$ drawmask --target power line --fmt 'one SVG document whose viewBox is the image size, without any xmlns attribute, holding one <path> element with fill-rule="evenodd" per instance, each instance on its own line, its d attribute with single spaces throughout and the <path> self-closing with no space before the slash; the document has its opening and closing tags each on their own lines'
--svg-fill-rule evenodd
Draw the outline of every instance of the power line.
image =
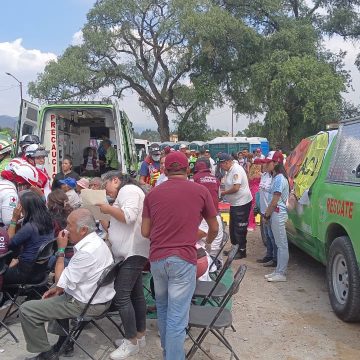
<svg viewBox="0 0 360 360">
<path fill-rule="evenodd" d="M 19 87 L 17 86 L 19 85 L 15 85 L 4 89 L 0 89 L 0 92 L 11 90 L 11 89 Z"/>
</svg>

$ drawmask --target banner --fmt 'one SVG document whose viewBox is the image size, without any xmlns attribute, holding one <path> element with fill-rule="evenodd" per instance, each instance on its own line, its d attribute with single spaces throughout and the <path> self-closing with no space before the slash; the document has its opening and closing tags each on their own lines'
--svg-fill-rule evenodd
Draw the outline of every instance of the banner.
<svg viewBox="0 0 360 360">
<path fill-rule="evenodd" d="M 292 189 L 294 184 L 294 180 L 295 178 L 298 174 L 312 140 L 310 139 L 312 138 L 306 138 L 301 141 L 286 159 L 285 168 L 289 178 L 290 188 Z"/>
<path fill-rule="evenodd" d="M 294 181 L 294 188 L 297 199 L 300 199 L 306 190 L 310 188 L 316 179 L 320 170 L 324 157 L 326 151 L 329 143 L 329 136 L 327 132 L 321 132 L 314 137 L 308 150 L 296 177 Z"/>
</svg>

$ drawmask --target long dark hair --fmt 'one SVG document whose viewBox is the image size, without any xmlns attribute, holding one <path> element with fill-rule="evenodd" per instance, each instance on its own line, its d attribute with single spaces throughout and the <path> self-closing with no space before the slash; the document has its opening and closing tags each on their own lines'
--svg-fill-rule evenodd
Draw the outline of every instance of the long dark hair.
<svg viewBox="0 0 360 360">
<path fill-rule="evenodd" d="M 275 175 L 274 173 L 275 176 L 279 174 L 282 174 L 287 180 L 289 185 L 289 179 L 284 166 L 282 162 L 279 163 L 276 163 L 274 167 L 274 171 Z"/>
<path fill-rule="evenodd" d="M 23 225 L 30 223 L 38 228 L 39 235 L 50 234 L 53 230 L 53 225 L 51 217 L 49 212 L 44 202 L 40 196 L 31 191 L 25 191 L 20 197 L 20 203 L 22 207 L 24 216 Z"/>
<path fill-rule="evenodd" d="M 62 227 L 66 227 L 66 219 L 73 209 L 69 204 L 68 198 L 64 191 L 60 189 L 56 189 L 49 194 L 47 200 L 47 205 L 50 215 L 52 219 L 61 223 Z"/>
</svg>

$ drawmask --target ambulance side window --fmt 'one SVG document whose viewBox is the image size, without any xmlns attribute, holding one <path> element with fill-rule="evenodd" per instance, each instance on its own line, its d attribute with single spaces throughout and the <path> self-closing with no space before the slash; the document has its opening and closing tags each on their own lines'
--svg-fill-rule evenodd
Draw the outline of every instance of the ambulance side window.
<svg viewBox="0 0 360 360">
<path fill-rule="evenodd" d="M 360 122 L 345 124 L 341 127 L 337 136 L 337 143 L 333 152 L 329 171 L 326 179 L 331 182 L 352 184 L 356 185 L 360 185 L 360 154 L 359 150 L 360 144 Z"/>
</svg>

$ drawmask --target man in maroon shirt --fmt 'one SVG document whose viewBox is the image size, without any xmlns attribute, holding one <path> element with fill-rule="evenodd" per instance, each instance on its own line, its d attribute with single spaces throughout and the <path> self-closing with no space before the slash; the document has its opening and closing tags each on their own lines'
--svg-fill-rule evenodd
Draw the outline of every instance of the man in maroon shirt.
<svg viewBox="0 0 360 360">
<path fill-rule="evenodd" d="M 196 284 L 196 272 L 197 254 L 195 246 L 197 239 L 198 228 L 202 218 L 208 223 L 209 229 L 206 242 L 211 243 L 218 233 L 218 224 L 216 218 L 217 213 L 211 195 L 205 187 L 187 180 L 188 159 L 181 151 L 168 154 L 165 160 L 165 172 L 168 177 L 168 181 L 163 183 L 147 194 L 144 203 L 142 229 L 142 235 L 150 239 L 150 256 L 151 270 L 154 280 L 158 322 L 164 356 L 164 360 L 185 360 L 185 354 L 184 349 L 185 329 L 187 325 L 191 300 Z"/>
<path fill-rule="evenodd" d="M 211 195 L 214 202 L 215 207 L 218 211 L 219 196 L 219 192 L 220 182 L 216 177 L 211 174 L 211 165 L 209 159 L 201 158 L 197 160 L 195 165 L 193 178 L 194 182 L 202 185 L 206 187 L 209 191 Z"/>
</svg>

